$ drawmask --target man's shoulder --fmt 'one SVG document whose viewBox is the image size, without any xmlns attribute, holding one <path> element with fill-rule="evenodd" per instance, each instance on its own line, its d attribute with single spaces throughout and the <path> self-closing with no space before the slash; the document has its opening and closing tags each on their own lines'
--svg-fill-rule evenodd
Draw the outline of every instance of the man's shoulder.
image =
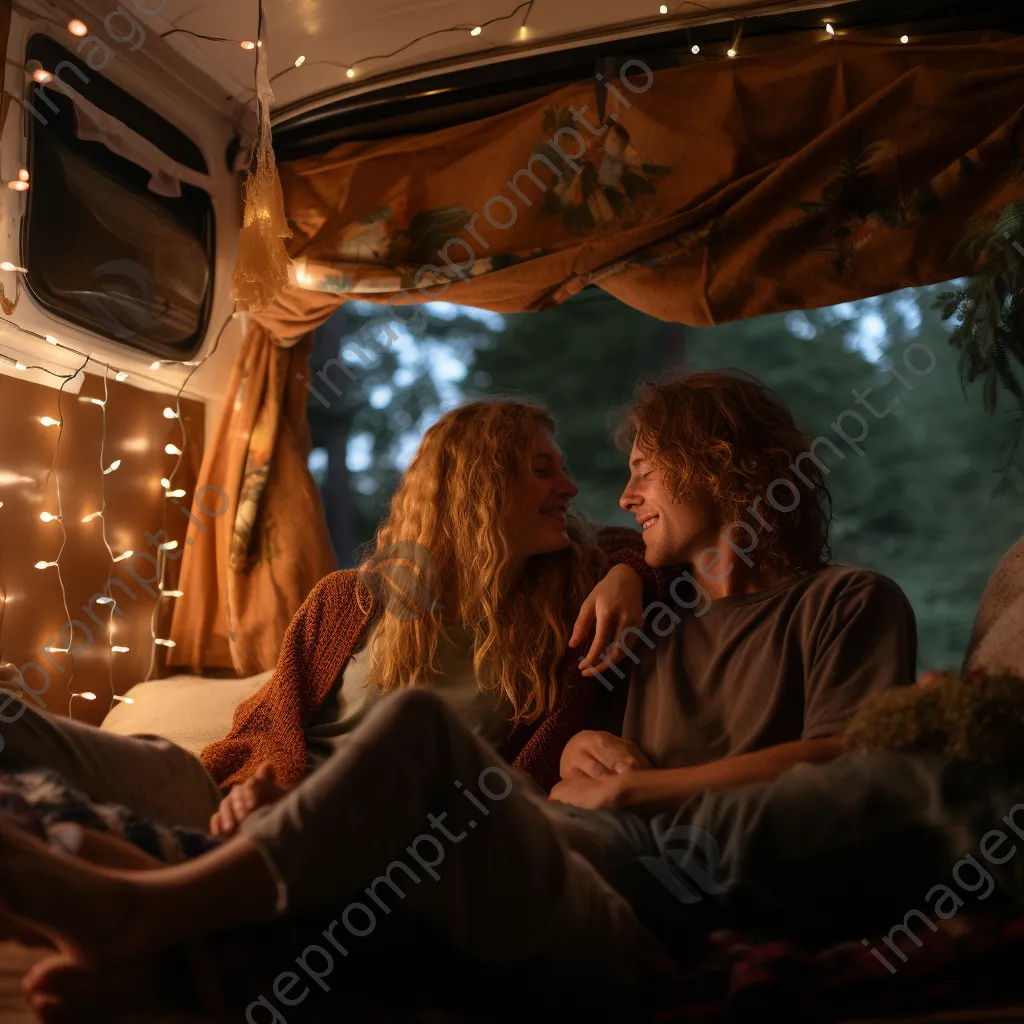
<svg viewBox="0 0 1024 1024">
<path fill-rule="evenodd" d="M 817 601 L 880 601 L 910 609 L 910 603 L 902 589 L 894 580 L 882 573 L 867 568 L 837 564 L 831 564 L 822 567 L 804 579 L 804 588 L 808 596 Z"/>
</svg>

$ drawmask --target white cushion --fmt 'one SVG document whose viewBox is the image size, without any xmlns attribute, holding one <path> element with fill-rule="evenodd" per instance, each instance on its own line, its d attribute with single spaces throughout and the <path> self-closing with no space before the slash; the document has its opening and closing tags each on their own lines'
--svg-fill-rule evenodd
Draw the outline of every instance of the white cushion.
<svg viewBox="0 0 1024 1024">
<path fill-rule="evenodd" d="M 271 670 L 255 676 L 238 679 L 223 679 L 181 675 L 135 685 L 124 695 L 131 697 L 133 703 L 116 702 L 99 727 L 121 735 L 152 734 L 168 739 L 196 755 L 208 744 L 225 736 L 230 730 L 235 709 L 239 703 L 257 691 L 273 675 Z"/>
</svg>

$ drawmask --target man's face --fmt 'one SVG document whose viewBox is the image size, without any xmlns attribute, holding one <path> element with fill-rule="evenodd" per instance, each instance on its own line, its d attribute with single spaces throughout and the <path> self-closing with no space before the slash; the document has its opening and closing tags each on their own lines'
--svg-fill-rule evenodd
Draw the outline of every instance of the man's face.
<svg viewBox="0 0 1024 1024">
<path fill-rule="evenodd" d="M 703 550 L 716 544 L 720 525 L 712 503 L 694 498 L 678 501 L 666 485 L 662 471 L 634 444 L 630 457 L 630 478 L 619 503 L 623 509 L 635 515 L 645 543 L 645 561 L 653 567 L 675 566 L 694 561 Z"/>
</svg>

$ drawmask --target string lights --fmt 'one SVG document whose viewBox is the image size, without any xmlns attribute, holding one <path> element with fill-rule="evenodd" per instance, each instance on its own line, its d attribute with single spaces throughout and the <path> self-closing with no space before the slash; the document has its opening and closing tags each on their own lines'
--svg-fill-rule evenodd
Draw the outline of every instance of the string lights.
<svg viewBox="0 0 1024 1024">
<path fill-rule="evenodd" d="M 384 54 L 372 54 L 353 61 L 340 62 L 329 60 L 308 60 L 305 55 L 300 55 L 287 67 L 271 76 L 271 83 L 283 75 L 304 66 L 327 65 L 344 69 L 347 78 L 353 79 L 361 67 L 369 63 L 389 59 L 431 37 L 446 34 L 468 34 L 472 37 L 480 37 L 489 26 L 515 18 L 522 11 L 526 10 L 517 34 L 522 41 L 529 37 L 527 25 L 535 0 L 523 0 L 507 14 L 498 16 L 476 24 L 467 25 L 463 24 L 433 30 L 418 36 L 394 50 Z M 262 39 L 252 40 L 240 40 L 206 34 L 175 26 L 161 34 L 161 39 L 176 34 L 183 34 L 200 40 L 234 45 L 250 51 L 262 46 Z"/>
<path fill-rule="evenodd" d="M 57 511 L 40 513 L 42 522 L 58 522 L 62 532 L 62 543 L 55 559 L 41 559 L 33 564 L 40 570 L 56 568 L 61 590 L 67 628 L 73 630 L 60 562 L 68 538 L 63 526 L 59 475 L 55 471 L 63 431 L 62 398 L 67 383 L 78 377 L 91 362 L 103 369 L 104 395 L 103 399 L 79 396 L 81 401 L 99 407 L 103 413 L 100 460 L 101 508 L 80 519 L 84 524 L 100 518 L 103 528 L 103 539 L 111 560 L 111 571 L 108 575 L 108 585 L 115 564 L 133 558 L 134 552 L 131 548 L 116 556 L 106 536 L 106 508 L 105 479 L 122 465 L 120 458 L 106 464 L 106 416 L 108 399 L 108 376 L 111 371 L 118 382 L 128 380 L 129 373 L 59 341 L 53 335 L 45 335 L 22 327 L 12 320 L 4 320 L 11 328 L 81 358 L 81 364 L 71 372 L 62 373 L 42 365 L 28 365 L 0 351 L 0 360 L 23 372 L 31 368 L 61 379 L 58 395 L 58 418 L 47 415 L 37 418 L 41 426 L 59 428 L 54 457 L 43 487 L 54 475 L 57 491 Z M 187 493 L 181 488 L 171 488 L 170 482 L 180 466 L 187 440 L 180 412 L 180 398 L 197 368 L 216 353 L 227 327 L 240 314 L 234 308 L 220 326 L 207 353 L 201 359 L 188 361 L 164 359 L 154 361 L 150 368 L 158 369 L 169 364 L 188 368 L 175 394 L 175 408 L 164 407 L 163 418 L 177 420 L 181 436 L 181 446 L 169 444 L 165 447 L 166 454 L 177 455 L 177 462 L 169 477 L 162 478 L 161 482 L 170 493 L 164 496 L 175 502 Z M 73 641 L 69 636 L 67 647 L 47 647 L 48 653 L 61 653 L 70 656 L 71 674 L 68 680 L 70 697 L 96 701 L 96 694 L 89 691 L 75 693 L 70 688 L 75 672 Z M 129 646 L 113 642 L 113 617 L 117 610 L 114 599 L 104 595 L 95 599 L 95 603 L 109 606 L 108 633 L 111 654 L 129 653 Z M 160 546 L 158 552 L 160 596 L 176 597 L 183 595 L 180 590 L 165 588 L 166 552 L 178 546 L 174 543 Z M 147 680 L 154 673 L 156 647 L 174 647 L 173 641 L 157 636 L 155 626 L 161 602 L 157 600 L 154 605 L 151 629 L 153 648 Z M 132 702 L 114 693 L 113 664 L 112 658 L 109 663 L 111 703 L 121 700 Z M 167 524 L 165 504 L 163 513 L 165 529 Z"/>
<path fill-rule="evenodd" d="M 740 41 L 742 38 L 744 23 L 742 19 L 736 23 L 737 25 L 729 48 L 726 55 L 730 58 L 735 58 L 738 54 Z"/>
</svg>

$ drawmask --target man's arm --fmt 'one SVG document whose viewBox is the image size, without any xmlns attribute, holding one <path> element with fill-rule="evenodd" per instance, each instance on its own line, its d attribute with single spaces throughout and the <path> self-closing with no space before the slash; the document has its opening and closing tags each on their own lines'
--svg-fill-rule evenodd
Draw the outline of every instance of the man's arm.
<svg viewBox="0 0 1024 1024">
<path fill-rule="evenodd" d="M 628 808 L 654 812 L 675 807 L 685 799 L 709 789 L 727 789 L 754 783 L 771 781 L 799 762 L 828 763 L 844 751 L 842 735 L 828 737 L 791 742 L 697 766 L 667 769 L 641 769 L 595 778 L 580 776 L 559 783 L 551 792 L 551 799 L 591 809 Z"/>
<path fill-rule="evenodd" d="M 677 806 L 681 801 L 706 790 L 733 788 L 749 784 L 772 781 L 795 764 L 805 762 L 820 764 L 829 762 L 842 753 L 844 748 L 841 735 L 811 740 L 799 740 L 697 766 L 669 769 L 639 770 L 618 776 L 621 789 L 618 807 L 649 807 L 654 810 Z"/>
</svg>

